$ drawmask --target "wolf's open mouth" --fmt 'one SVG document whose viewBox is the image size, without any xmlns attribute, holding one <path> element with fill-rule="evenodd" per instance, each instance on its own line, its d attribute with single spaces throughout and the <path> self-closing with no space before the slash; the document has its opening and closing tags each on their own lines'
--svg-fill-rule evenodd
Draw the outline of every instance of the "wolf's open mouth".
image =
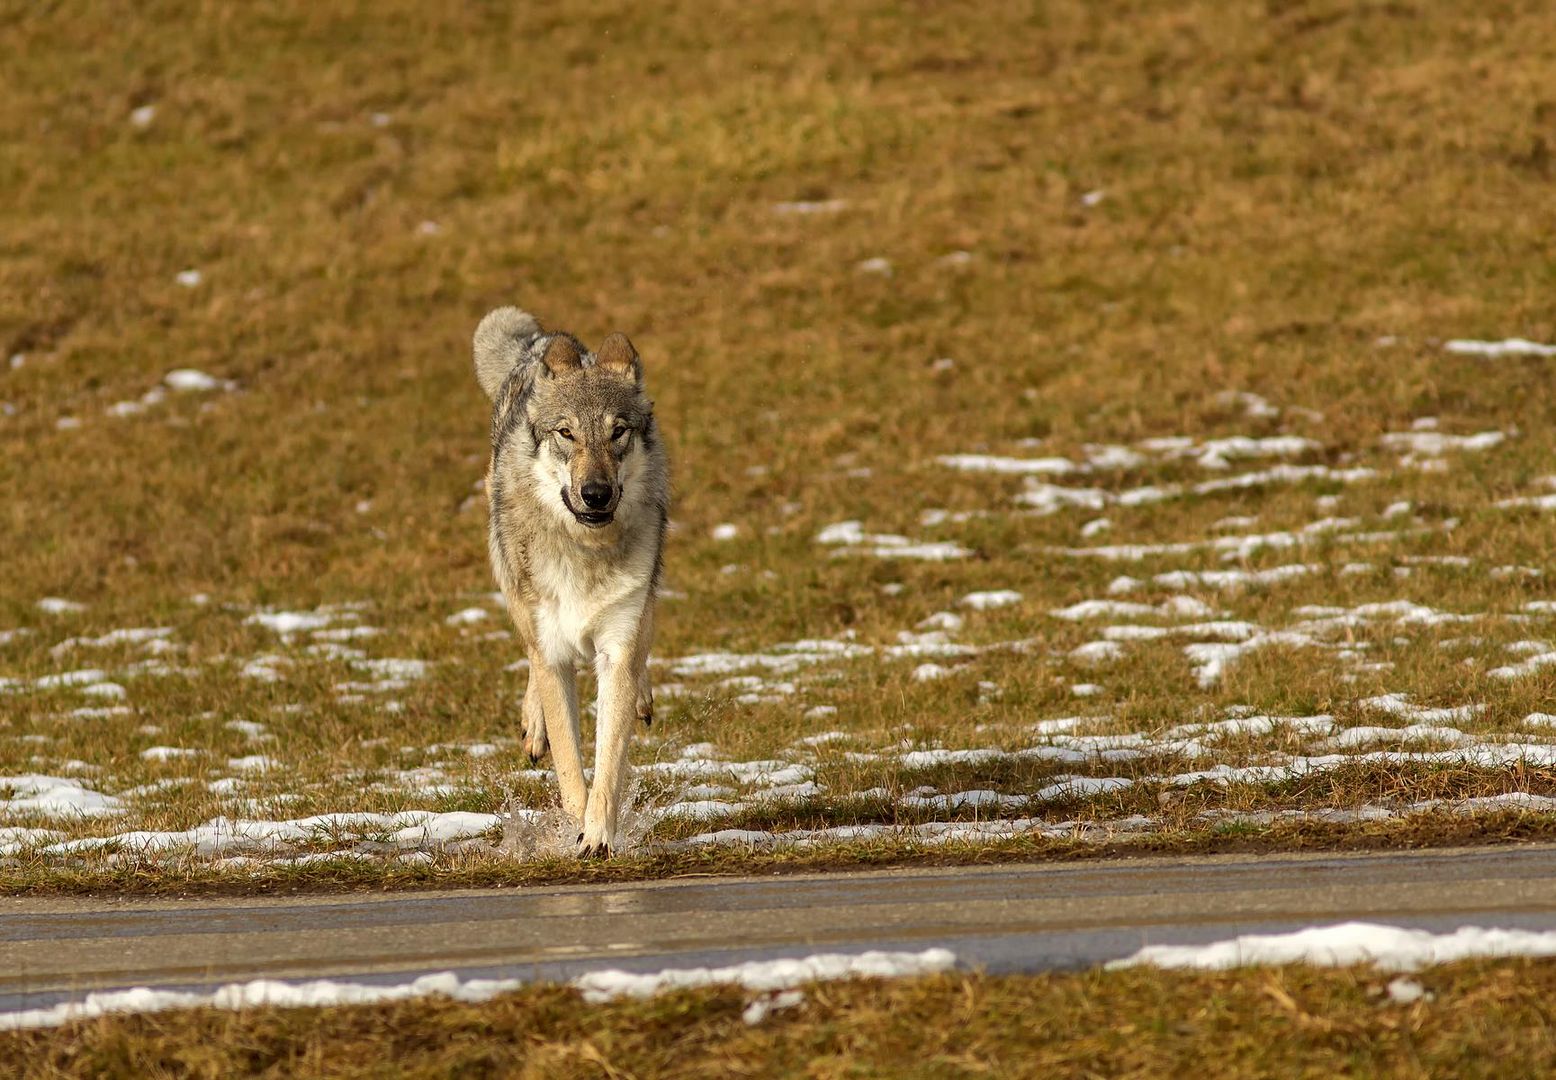
<svg viewBox="0 0 1556 1080">
<path fill-rule="evenodd" d="M 574 507 L 565 487 L 561 493 L 563 502 L 566 507 L 580 523 L 590 528 L 601 528 L 611 523 L 614 518 L 614 511 L 609 510 L 593 511 L 588 510 L 580 511 Z"/>
</svg>

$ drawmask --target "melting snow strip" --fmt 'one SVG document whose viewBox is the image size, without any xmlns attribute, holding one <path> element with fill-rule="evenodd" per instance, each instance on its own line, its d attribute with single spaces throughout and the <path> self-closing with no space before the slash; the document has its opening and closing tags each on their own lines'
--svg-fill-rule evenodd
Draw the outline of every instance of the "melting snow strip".
<svg viewBox="0 0 1556 1080">
<path fill-rule="evenodd" d="M 1556 955 L 1556 931 L 1530 931 L 1463 927 L 1445 934 L 1365 922 L 1350 922 L 1280 934 L 1244 935 L 1228 940 L 1197 946 L 1150 945 L 1126 958 L 1107 964 L 1109 970 L 1141 966 L 1222 970 L 1251 965 L 1281 965 L 1302 963 L 1330 967 L 1370 964 L 1386 971 L 1406 971 L 1473 958 Z"/>
<path fill-rule="evenodd" d="M 1491 358 L 1526 355 L 1539 356 L 1556 356 L 1556 345 L 1541 344 L 1522 338 L 1510 338 L 1499 341 L 1490 341 L 1467 339 L 1453 339 L 1444 344 L 1445 351 L 1456 354 L 1481 356 Z"/>
<path fill-rule="evenodd" d="M 90 993 L 82 1000 L 45 1007 L 0 1013 L 0 1030 L 43 1028 L 110 1015 L 208 1008 L 236 1011 L 265 1007 L 313 1007 L 366 1004 L 440 996 L 475 1004 L 524 987 L 524 979 L 462 979 L 452 971 L 421 976 L 403 984 L 370 984 L 321 980 L 293 983 L 267 979 L 225 985 L 211 992 L 158 990 L 146 987 Z M 813 982 L 853 978 L 881 978 L 929 975 L 953 969 L 957 959 L 948 949 L 934 948 L 917 953 L 872 951 L 856 955 L 820 954 L 799 958 L 749 962 L 722 968 L 667 969 L 653 974 L 631 974 L 620 971 L 592 972 L 569 983 L 591 1004 L 625 996 L 644 998 L 667 990 L 716 985 L 734 985 L 757 992 L 786 990 Z"/>
</svg>

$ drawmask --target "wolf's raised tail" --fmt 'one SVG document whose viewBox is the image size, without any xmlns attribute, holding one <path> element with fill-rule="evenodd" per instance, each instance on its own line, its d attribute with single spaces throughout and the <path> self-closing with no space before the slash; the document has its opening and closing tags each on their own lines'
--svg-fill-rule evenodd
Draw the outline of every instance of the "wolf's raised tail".
<svg viewBox="0 0 1556 1080">
<path fill-rule="evenodd" d="M 507 306 L 494 309 L 481 320 L 473 336 L 473 348 L 476 377 L 489 398 L 494 398 L 513 369 L 528 356 L 528 346 L 543 330 L 535 317 L 515 307 Z"/>
</svg>

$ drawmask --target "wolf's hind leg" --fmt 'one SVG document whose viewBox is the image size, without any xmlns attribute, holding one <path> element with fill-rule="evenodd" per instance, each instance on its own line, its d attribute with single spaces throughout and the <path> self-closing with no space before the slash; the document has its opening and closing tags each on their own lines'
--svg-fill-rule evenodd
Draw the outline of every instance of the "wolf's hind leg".
<svg viewBox="0 0 1556 1080">
<path fill-rule="evenodd" d="M 654 632 L 654 601 L 651 597 L 640 619 L 638 638 L 635 644 L 635 653 L 632 660 L 636 675 L 636 691 L 634 707 L 634 715 L 646 727 L 653 723 L 653 691 L 648 669 L 648 660 Z"/>
<path fill-rule="evenodd" d="M 532 764 L 537 762 L 547 753 L 548 741 L 540 692 L 537 688 L 536 681 L 532 675 L 524 693 L 522 711 L 523 727 L 524 731 L 523 746 Z"/>
<path fill-rule="evenodd" d="M 646 727 L 651 725 L 654 719 L 653 710 L 653 695 L 651 682 L 645 665 L 637 674 L 636 681 L 636 692 L 634 709 L 636 718 Z"/>
</svg>

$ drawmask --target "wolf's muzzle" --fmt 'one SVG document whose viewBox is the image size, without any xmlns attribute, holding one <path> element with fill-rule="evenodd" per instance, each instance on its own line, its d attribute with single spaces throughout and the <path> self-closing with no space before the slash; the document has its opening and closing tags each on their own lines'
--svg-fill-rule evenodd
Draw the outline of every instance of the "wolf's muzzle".
<svg viewBox="0 0 1556 1080">
<path fill-rule="evenodd" d="M 567 508 L 581 524 L 591 528 L 601 528 L 611 523 L 614 518 L 613 504 L 616 493 L 610 485 L 595 482 L 585 483 L 579 492 L 585 508 L 581 509 L 574 506 L 566 488 L 562 490 L 562 500 Z"/>
</svg>

